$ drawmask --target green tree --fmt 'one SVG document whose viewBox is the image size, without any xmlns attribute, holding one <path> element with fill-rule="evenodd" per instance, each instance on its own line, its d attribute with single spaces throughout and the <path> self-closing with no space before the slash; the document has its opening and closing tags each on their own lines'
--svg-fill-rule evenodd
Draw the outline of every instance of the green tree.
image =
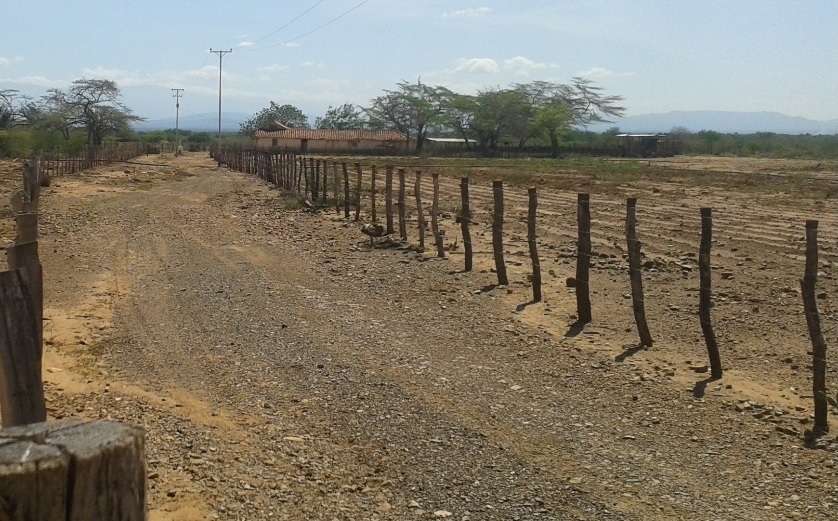
<svg viewBox="0 0 838 521">
<path fill-rule="evenodd" d="M 418 82 L 414 84 L 403 81 L 397 84 L 397 90 L 385 90 L 383 95 L 371 100 L 371 106 L 366 111 L 372 128 L 387 128 L 396 130 L 415 138 L 417 152 L 421 152 L 429 127 L 446 124 L 446 111 L 450 106 L 454 93 L 445 87 L 437 86 L 431 86 Z"/>
<path fill-rule="evenodd" d="M 130 135 L 133 131 L 131 127 L 132 122 L 144 120 L 135 114 L 120 101 L 121 92 L 114 80 L 80 79 L 73 81 L 69 90 L 50 89 L 45 97 L 39 123 L 42 127 L 60 130 L 67 140 L 69 136 L 69 131 L 73 128 L 85 129 L 88 144 L 100 145 L 108 135 Z"/>
<path fill-rule="evenodd" d="M 34 105 L 29 97 L 21 94 L 16 89 L 4 89 L 0 91 L 0 130 L 6 130 L 18 125 L 23 124 L 27 122 L 27 117 L 31 115 L 34 109 Z"/>
<path fill-rule="evenodd" d="M 274 122 L 278 122 L 286 126 L 293 128 L 310 128 L 308 121 L 308 117 L 298 108 L 289 104 L 279 105 L 272 101 L 269 106 L 262 109 L 240 124 L 240 133 L 245 134 L 251 134 L 256 130 Z"/>
<path fill-rule="evenodd" d="M 560 136 L 570 130 L 573 117 L 571 110 L 565 105 L 558 103 L 552 103 L 541 107 L 537 110 L 533 120 L 533 128 L 535 132 L 545 134 L 549 140 L 551 147 L 551 154 L 553 158 L 559 157 L 559 149 L 558 145 Z"/>
<path fill-rule="evenodd" d="M 367 120 L 363 109 L 351 103 L 346 103 L 337 108 L 330 106 L 323 117 L 317 117 L 315 121 L 315 127 L 319 129 L 345 130 L 366 128 Z"/>
</svg>

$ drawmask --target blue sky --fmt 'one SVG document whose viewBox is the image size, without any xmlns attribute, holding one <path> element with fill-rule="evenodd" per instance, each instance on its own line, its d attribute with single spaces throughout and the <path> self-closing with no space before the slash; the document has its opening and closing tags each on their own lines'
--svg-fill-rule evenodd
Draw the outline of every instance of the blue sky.
<svg viewBox="0 0 838 521">
<path fill-rule="evenodd" d="M 576 75 L 589 77 L 611 94 L 623 95 L 628 115 L 677 110 L 773 111 L 820 120 L 838 119 L 838 1 L 834 0 L 473 0 L 365 0 L 203 1 L 3 0 L 3 36 L 0 45 L 0 89 L 13 88 L 37 97 L 51 87 L 66 88 L 74 78 L 112 78 L 122 87 L 124 100 L 137 114 L 152 119 L 175 116 L 171 88 L 185 88 L 180 114 L 217 112 L 218 58 L 208 48 L 234 50 L 223 61 L 223 111 L 254 113 L 272 101 L 296 105 L 313 119 L 331 106 L 349 102 L 363 105 L 401 80 L 439 84 L 467 94 L 484 87 L 539 80 L 566 82 Z"/>
</svg>

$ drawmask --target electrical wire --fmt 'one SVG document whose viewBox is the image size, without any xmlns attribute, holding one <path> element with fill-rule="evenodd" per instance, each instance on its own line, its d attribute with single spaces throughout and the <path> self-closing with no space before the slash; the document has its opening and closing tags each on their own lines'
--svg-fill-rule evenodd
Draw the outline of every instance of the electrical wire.
<svg viewBox="0 0 838 521">
<path fill-rule="evenodd" d="M 279 44 L 267 47 L 262 47 L 256 50 L 266 50 L 289 44 L 304 37 L 308 36 L 333 23 L 359 8 L 368 2 L 370 0 L 363 0 L 358 4 L 337 16 L 315 28 L 307 32 L 285 41 Z"/>
<path fill-rule="evenodd" d="M 267 35 L 253 42 L 255 44 L 259 43 L 279 32 L 286 28 L 321 4 L 325 0 L 319 0 L 317 2 L 302 13 L 285 24 Z"/>
</svg>

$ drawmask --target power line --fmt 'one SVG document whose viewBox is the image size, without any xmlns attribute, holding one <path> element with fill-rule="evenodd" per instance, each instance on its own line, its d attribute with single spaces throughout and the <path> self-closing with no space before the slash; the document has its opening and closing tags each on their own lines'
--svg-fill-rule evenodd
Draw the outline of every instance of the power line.
<svg viewBox="0 0 838 521">
<path fill-rule="evenodd" d="M 260 48 L 260 50 L 264 50 L 273 48 L 290 43 L 310 35 L 344 17 L 367 3 L 370 0 L 364 0 L 353 7 L 321 25 L 307 32 L 279 44 L 267 47 Z"/>
<path fill-rule="evenodd" d="M 257 43 L 261 42 L 286 28 L 321 4 L 325 0 L 320 0 L 316 2 L 316 3 L 299 15 L 291 20 L 289 22 L 270 33 L 264 37 L 257 40 L 253 43 Z"/>
<path fill-rule="evenodd" d="M 183 96 L 184 88 L 172 88 L 173 95 L 176 99 L 176 141 L 178 150 L 180 146 L 179 127 L 179 101 Z"/>
</svg>

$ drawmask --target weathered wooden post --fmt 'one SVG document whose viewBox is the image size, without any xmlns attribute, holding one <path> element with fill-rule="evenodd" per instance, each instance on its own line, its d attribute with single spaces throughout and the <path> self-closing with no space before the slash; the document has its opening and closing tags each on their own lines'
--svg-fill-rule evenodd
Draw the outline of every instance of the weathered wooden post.
<svg viewBox="0 0 838 521">
<path fill-rule="evenodd" d="M 326 173 L 325 161 L 322 162 L 323 167 L 322 174 L 322 186 L 320 190 L 320 202 L 325 206 L 327 202 L 328 192 L 328 176 Z M 318 159 L 316 162 L 316 173 L 318 180 L 318 184 L 321 177 L 321 160 Z"/>
<path fill-rule="evenodd" d="M 101 521 L 143 521 L 147 519 L 147 483 L 144 448 L 144 434 L 141 429 L 110 421 L 86 422 L 70 421 L 31 424 L 0 430 L 0 518 L 5 520 L 62 521 L 96 520 Z"/>
<path fill-rule="evenodd" d="M 405 198 L 406 186 L 405 169 L 400 167 L 398 171 L 399 177 L 399 191 L 398 196 L 399 224 L 400 236 L 401 240 L 406 241 L 407 239 L 406 217 Z"/>
<path fill-rule="evenodd" d="M 463 177 L 460 184 L 461 198 L 461 213 L 460 217 L 461 231 L 463 237 L 465 262 L 464 271 L 468 272 L 473 269 L 473 249 L 470 232 L 471 214 L 469 196 L 469 178 Z"/>
<path fill-rule="evenodd" d="M 312 203 L 315 204 L 317 203 L 319 196 L 319 181 L 318 176 L 319 170 L 315 170 L 315 160 L 312 156 L 309 159 L 309 169 L 311 180 L 311 195 Z"/>
<path fill-rule="evenodd" d="M 371 189 L 370 193 L 371 205 L 371 219 L 373 223 L 377 222 L 376 197 L 377 192 L 376 179 L 377 173 L 377 169 L 375 163 L 371 167 Z"/>
<path fill-rule="evenodd" d="M 822 434 L 828 432 L 829 426 L 827 414 L 826 375 L 827 366 L 826 362 L 827 346 L 821 329 L 819 312 L 816 299 L 816 289 L 818 265 L 818 220 L 806 220 L 806 251 L 804 275 L 800 282 L 805 316 L 812 345 L 813 365 L 812 363 L 813 377 L 814 413 L 814 434 Z"/>
<path fill-rule="evenodd" d="M 699 257 L 700 285 L 699 313 L 700 323 L 707 347 L 711 369 L 711 377 L 716 378 L 721 378 L 723 373 L 719 350 L 712 325 L 710 310 L 712 305 L 711 272 L 710 254 L 712 239 L 712 209 L 705 207 L 700 210 L 702 222 L 702 230 Z"/>
<path fill-rule="evenodd" d="M 591 257 L 591 242 L 590 233 L 591 221 L 589 201 L 589 194 L 579 193 L 577 201 L 577 218 L 578 228 L 577 251 L 577 262 L 575 282 L 575 289 L 577 304 L 578 323 L 585 324 L 592 321 L 589 280 Z"/>
<path fill-rule="evenodd" d="M 344 189 L 344 218 L 348 219 L 350 216 L 350 198 L 349 179 L 347 165 L 344 161 L 342 164 L 343 181 Z"/>
<path fill-rule="evenodd" d="M 305 158 L 301 158 L 301 167 L 303 174 L 302 174 L 304 179 L 303 200 L 309 196 L 310 190 L 309 172 L 307 166 L 308 162 Z"/>
<path fill-rule="evenodd" d="M 495 264 L 499 285 L 508 285 L 508 279 L 504 260 L 503 243 L 503 222 L 504 214 L 503 183 L 500 179 L 493 181 L 493 201 L 494 205 L 492 230 L 493 232 L 493 247 Z"/>
<path fill-rule="evenodd" d="M 332 162 L 333 170 L 333 194 L 336 214 L 340 214 L 339 188 L 340 184 L 339 177 L 338 166 L 337 162 Z"/>
<path fill-rule="evenodd" d="M 641 346 L 652 346 L 653 342 L 646 319 L 642 281 L 641 260 L 641 244 L 636 235 L 636 198 L 627 198 L 626 226 L 627 253 L 629 264 L 629 270 L 632 298 L 633 311 Z"/>
<path fill-rule="evenodd" d="M 46 411 L 42 380 L 42 362 L 41 325 L 37 322 L 33 299 L 28 290 L 27 280 L 19 268 L 0 272 L 0 411 L 3 427 L 10 427 L 46 421 Z"/>
<path fill-rule="evenodd" d="M 542 298 L 541 283 L 542 285 L 540 262 L 537 249 L 536 234 L 536 218 L 538 202 L 537 201 L 537 190 L 535 186 L 528 188 L 528 243 L 532 266 L 532 276 L 533 302 L 540 302 Z"/>
<path fill-rule="evenodd" d="M 355 212 L 354 221 L 359 221 L 360 217 L 361 204 L 362 198 L 362 168 L 360 163 L 356 162 L 355 167 L 357 175 L 356 182 L 356 195 L 355 199 L 356 207 Z"/>
<path fill-rule="evenodd" d="M 416 199 L 419 240 L 419 251 L 424 253 L 425 243 L 425 232 L 424 213 L 421 200 L 421 170 L 416 170 L 415 175 L 414 195 Z"/>
<path fill-rule="evenodd" d="M 437 256 L 441 258 L 445 257 L 444 243 L 442 234 L 440 232 L 438 219 L 439 205 L 439 173 L 437 172 L 432 173 L 433 185 L 433 200 L 431 214 L 431 228 L 434 236 L 437 252 Z"/>
<path fill-rule="evenodd" d="M 393 174 L 394 168 L 391 166 L 385 166 L 385 196 L 386 230 L 386 234 L 393 234 L 395 230 L 394 229 L 393 201 Z"/>
</svg>

